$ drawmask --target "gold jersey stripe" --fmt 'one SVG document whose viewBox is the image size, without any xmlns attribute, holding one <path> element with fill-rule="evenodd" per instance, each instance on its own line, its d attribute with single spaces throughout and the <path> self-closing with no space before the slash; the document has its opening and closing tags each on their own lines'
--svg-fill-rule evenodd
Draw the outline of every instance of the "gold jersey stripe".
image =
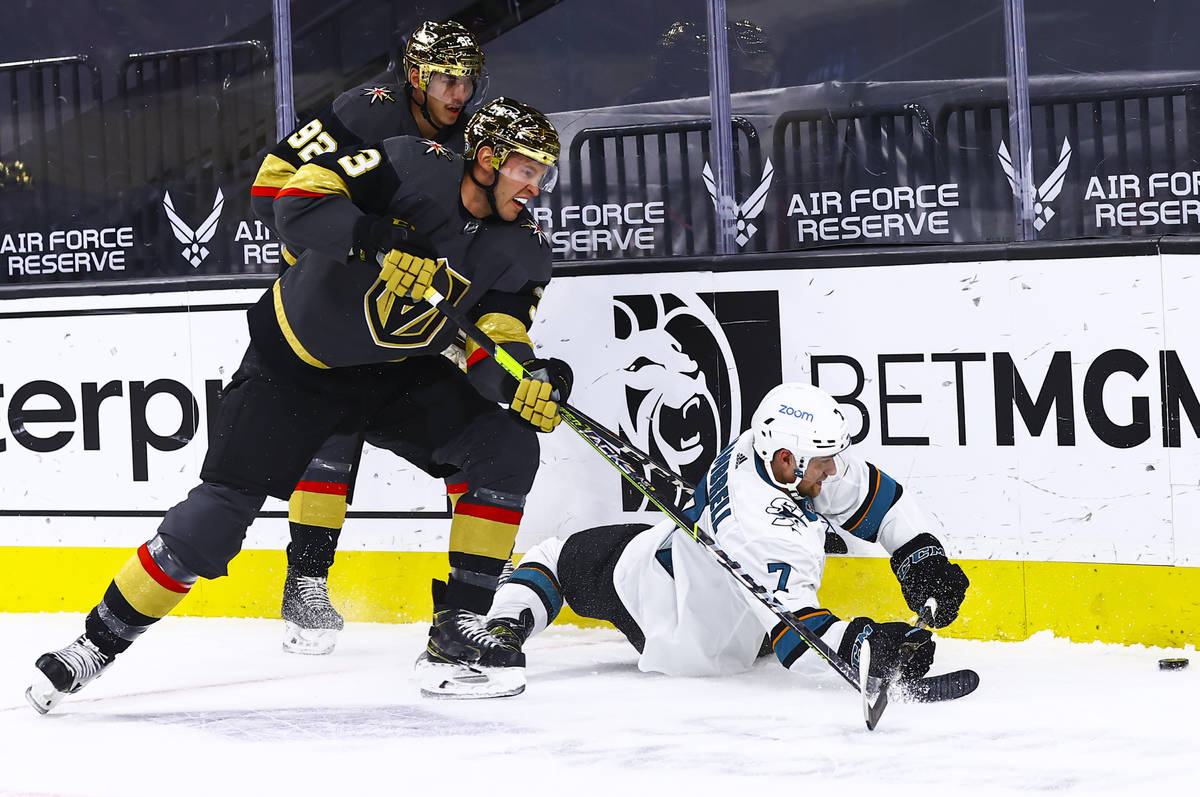
<svg viewBox="0 0 1200 797">
<path fill-rule="evenodd" d="M 187 594 L 173 591 L 162 586 L 148 573 L 135 552 L 116 574 L 113 582 L 130 606 L 138 612 L 149 617 L 162 618 L 172 611 Z"/>
<path fill-rule="evenodd" d="M 297 261 L 298 257 L 290 251 L 286 245 L 281 246 L 281 255 L 285 262 L 289 266 L 294 265 Z"/>
<path fill-rule="evenodd" d="M 278 324 L 285 338 L 296 355 L 304 362 L 314 367 L 324 369 L 329 367 L 307 351 L 293 331 L 286 317 L 281 294 L 281 280 L 277 279 L 273 285 L 273 300 Z"/>
<path fill-rule="evenodd" d="M 290 522 L 330 529 L 340 529 L 344 523 L 347 510 L 347 500 L 345 495 L 327 494 L 295 490 L 289 500 L 289 510 L 288 517 Z"/>
<path fill-rule="evenodd" d="M 449 549 L 450 553 L 463 553 L 503 560 L 507 559 L 511 553 L 518 529 L 517 525 L 456 513 L 451 523 Z"/>
<path fill-rule="evenodd" d="M 296 172 L 287 182 L 286 188 L 296 190 L 330 195 L 339 194 L 349 197 L 350 192 L 342 176 L 332 170 L 310 163 L 302 166 Z"/>
<path fill-rule="evenodd" d="M 515 317 L 502 313 L 489 313 L 480 318 L 478 322 L 478 328 L 494 341 L 499 344 L 510 342 L 520 342 L 533 346 L 532 342 L 524 325 Z M 468 359 L 480 348 L 474 341 L 468 338 L 466 345 L 466 354 Z"/>
<path fill-rule="evenodd" d="M 295 166 L 274 155 L 268 154 L 264 159 L 254 180 L 254 186 L 266 186 L 278 188 L 283 187 L 297 171 Z"/>
</svg>

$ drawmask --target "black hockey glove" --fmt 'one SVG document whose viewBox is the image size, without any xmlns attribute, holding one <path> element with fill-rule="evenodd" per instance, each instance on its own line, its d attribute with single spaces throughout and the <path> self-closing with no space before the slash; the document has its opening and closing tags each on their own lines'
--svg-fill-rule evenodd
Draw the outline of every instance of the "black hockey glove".
<svg viewBox="0 0 1200 797">
<path fill-rule="evenodd" d="M 523 366 L 533 379 L 550 383 L 553 387 L 552 399 L 558 402 L 566 401 L 569 397 L 573 386 L 573 372 L 571 368 L 565 361 L 555 358 L 536 358 L 523 363 Z"/>
<path fill-rule="evenodd" d="M 376 258 L 379 253 L 387 254 L 395 250 L 420 258 L 437 259 L 436 250 L 426 237 L 400 221 L 389 217 L 368 214 L 363 216 L 355 223 L 352 234 L 353 253 L 359 258 L 372 265 L 378 264 Z"/>
<path fill-rule="evenodd" d="M 869 640 L 871 650 L 870 675 L 882 678 L 890 678 L 898 669 L 901 679 L 915 679 L 923 677 L 931 667 L 936 645 L 929 631 L 925 629 L 919 629 L 902 622 L 881 623 L 866 617 L 858 617 L 850 621 L 838 650 L 838 656 L 858 667 L 862 640 Z"/>
<path fill-rule="evenodd" d="M 911 610 L 919 613 L 930 597 L 937 601 L 937 610 L 931 625 L 936 628 L 945 627 L 956 619 L 969 582 L 960 566 L 949 561 L 939 540 L 931 534 L 922 533 L 898 549 L 891 557 L 891 566 L 897 577 L 906 603 Z"/>
</svg>

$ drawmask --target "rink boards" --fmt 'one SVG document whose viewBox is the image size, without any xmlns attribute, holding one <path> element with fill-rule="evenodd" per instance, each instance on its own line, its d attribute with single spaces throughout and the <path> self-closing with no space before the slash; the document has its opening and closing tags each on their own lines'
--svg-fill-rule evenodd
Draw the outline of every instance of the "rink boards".
<svg viewBox="0 0 1200 797">
<path fill-rule="evenodd" d="M 559 274 L 546 293 L 534 330 L 542 352 L 569 360 L 576 370 L 575 404 L 657 454 L 691 479 L 744 423 L 761 395 L 780 380 L 814 381 L 841 398 L 859 438 L 856 450 L 902 483 L 942 524 L 941 534 L 974 582 L 955 634 L 980 638 L 1021 638 L 1045 628 L 1074 638 L 1176 645 L 1196 641 L 1200 540 L 1194 530 L 1200 482 L 1196 426 L 1200 426 L 1200 319 L 1195 255 L 1154 255 L 806 268 L 793 256 L 740 258 L 735 270 L 635 273 L 632 260 L 626 273 Z M 93 604 L 130 549 L 151 536 L 162 514 L 195 484 L 215 392 L 232 374 L 246 341 L 244 310 L 261 288 L 14 299 L 0 304 L 0 544 L 8 576 L 0 586 L 0 611 L 81 611 Z M 428 579 L 444 573 L 449 520 L 441 485 L 379 451 L 367 450 L 333 578 L 333 590 L 355 620 L 421 619 L 428 612 Z M 564 428 L 543 439 L 543 462 L 516 546 L 520 552 L 541 538 L 606 523 L 654 520 L 623 493 L 615 472 Z M 287 531 L 284 503 L 270 500 L 227 579 L 201 585 L 181 608 L 194 614 L 268 616 L 277 613 Z M 905 614 L 893 576 L 878 551 L 852 540 L 850 556 L 829 558 L 822 600 L 843 613 Z"/>
</svg>

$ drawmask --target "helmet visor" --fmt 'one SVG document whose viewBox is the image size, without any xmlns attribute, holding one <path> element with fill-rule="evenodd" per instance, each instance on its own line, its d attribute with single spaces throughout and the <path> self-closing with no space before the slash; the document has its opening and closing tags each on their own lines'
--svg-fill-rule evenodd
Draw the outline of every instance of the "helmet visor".
<svg viewBox="0 0 1200 797">
<path fill-rule="evenodd" d="M 486 96 L 488 79 L 486 73 L 476 76 L 456 75 L 434 70 L 430 75 L 427 83 L 426 94 L 449 106 L 472 112 L 480 106 Z"/>
<path fill-rule="evenodd" d="M 504 161 L 499 168 L 499 172 L 512 180 L 528 185 L 536 187 L 539 192 L 551 193 L 557 183 L 558 173 L 558 165 L 541 163 L 519 152 L 512 152 Z"/>
</svg>

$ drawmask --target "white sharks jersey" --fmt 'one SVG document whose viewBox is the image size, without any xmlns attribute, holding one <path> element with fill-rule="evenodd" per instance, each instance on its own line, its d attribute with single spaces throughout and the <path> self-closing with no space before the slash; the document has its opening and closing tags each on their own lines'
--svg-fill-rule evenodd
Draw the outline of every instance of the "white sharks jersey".
<svg viewBox="0 0 1200 797">
<path fill-rule="evenodd" d="M 920 532 L 930 530 L 927 519 L 909 500 L 900 503 L 903 489 L 883 473 L 846 453 L 838 456 L 838 475 L 827 479 L 815 503 L 806 499 L 798 502 L 775 486 L 752 448 L 753 433 L 748 431 L 718 455 L 698 488 L 688 516 L 706 528 L 730 556 L 759 583 L 767 587 L 789 612 L 820 607 L 817 595 L 825 561 L 824 544 L 826 531 L 836 528 L 882 544 L 889 553 Z M 647 638 L 638 668 L 673 675 L 725 675 L 747 670 L 753 663 L 767 633 L 778 624 L 778 618 L 749 594 L 708 552 L 668 520 L 633 538 L 619 558 L 613 579 L 619 597 Z M 815 628 L 821 634 L 843 625 L 823 611 L 825 622 Z M 790 666 L 799 654 L 787 658 L 777 647 L 778 657 Z"/>
</svg>

